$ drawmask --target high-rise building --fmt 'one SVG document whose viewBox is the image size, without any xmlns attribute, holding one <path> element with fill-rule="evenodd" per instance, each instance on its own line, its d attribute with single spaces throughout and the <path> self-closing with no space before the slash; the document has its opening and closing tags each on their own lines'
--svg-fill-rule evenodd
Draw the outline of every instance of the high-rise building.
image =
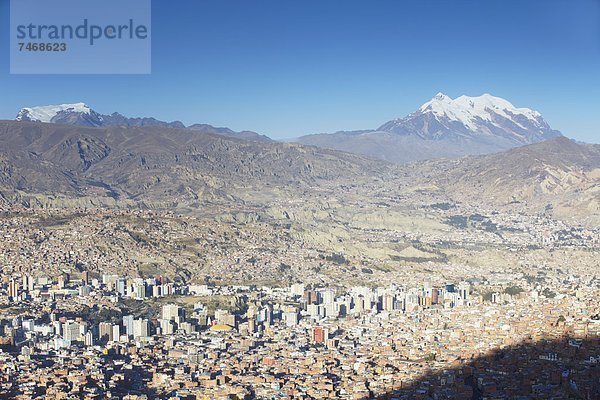
<svg viewBox="0 0 600 400">
<path fill-rule="evenodd" d="M 24 290 L 29 291 L 29 281 L 30 277 L 26 274 L 22 274 L 22 286 Z"/>
<path fill-rule="evenodd" d="M 20 288 L 19 286 L 19 282 L 15 279 L 14 278 L 10 280 L 9 285 L 8 296 L 10 297 L 12 301 L 16 301 L 18 297 Z"/>
<path fill-rule="evenodd" d="M 123 316 L 123 324 L 125 331 L 124 333 L 130 337 L 132 337 L 134 333 L 133 332 L 134 328 L 133 327 L 134 319 L 133 315 L 126 315 L 128 316 Z"/>
<path fill-rule="evenodd" d="M 126 294 L 126 285 L 127 283 L 125 278 L 123 277 L 119 277 L 116 281 L 116 292 L 123 296 Z"/>
<path fill-rule="evenodd" d="M 102 279 L 102 283 L 106 286 L 108 290 L 116 290 L 116 283 L 120 276 L 116 275 L 109 275 L 103 274 Z"/>
<path fill-rule="evenodd" d="M 344 316 L 348 315 L 349 311 L 350 313 L 351 305 L 351 298 L 347 297 L 349 298 L 344 299 L 344 301 L 340 302 L 339 305 L 338 309 L 339 311 L 339 315 L 343 317 Z"/>
<path fill-rule="evenodd" d="M 254 304 L 250 304 L 246 312 L 246 316 L 248 321 L 248 329 L 250 334 L 254 333 L 256 328 L 257 316 L 258 312 L 257 308 Z"/>
<path fill-rule="evenodd" d="M 365 298 L 361 295 L 359 295 L 353 299 L 354 301 L 354 312 L 357 313 L 361 313 L 365 310 L 366 306 Z"/>
<path fill-rule="evenodd" d="M 84 337 L 84 342 L 85 346 L 92 346 L 94 345 L 94 341 L 93 336 L 91 331 L 90 331 L 86 333 Z"/>
<path fill-rule="evenodd" d="M 146 288 L 145 283 L 141 282 L 142 283 L 136 283 L 134 286 L 134 297 L 137 299 L 145 299 L 146 295 Z"/>
<path fill-rule="evenodd" d="M 191 334 L 195 332 L 195 325 L 192 324 L 188 322 L 183 322 L 179 325 L 179 329 L 187 334 Z"/>
<path fill-rule="evenodd" d="M 148 325 L 148 320 L 146 319 L 139 319 L 133 321 L 133 337 L 136 338 L 143 337 L 147 337 L 149 332 Z"/>
<path fill-rule="evenodd" d="M 162 319 L 170 321 L 177 321 L 177 323 L 182 312 L 182 309 L 178 306 L 174 304 L 165 304 L 162 308 Z"/>
<path fill-rule="evenodd" d="M 324 288 L 326 289 L 321 289 L 317 292 L 318 294 L 318 303 L 327 305 L 328 304 L 333 304 L 335 300 L 335 290 L 332 288 Z"/>
<path fill-rule="evenodd" d="M 233 327 L 237 326 L 236 325 L 236 318 L 235 314 L 231 314 L 228 310 L 220 310 L 220 309 L 215 311 L 215 320 L 218 324 L 227 325 Z M 266 323 L 266 318 L 265 321 Z"/>
<path fill-rule="evenodd" d="M 66 286 L 69 281 L 69 275 L 67 274 L 61 274 L 58 278 L 58 288 L 61 289 L 65 288 Z"/>
<path fill-rule="evenodd" d="M 306 290 L 304 293 L 303 299 L 306 305 L 307 304 L 317 304 L 318 302 L 318 293 L 312 290 Z"/>
<path fill-rule="evenodd" d="M 285 323 L 289 327 L 297 325 L 298 323 L 299 318 L 298 317 L 298 313 L 296 309 L 291 309 L 284 311 L 282 315 Z"/>
<path fill-rule="evenodd" d="M 24 331 L 33 331 L 35 328 L 35 320 L 31 319 L 24 319 L 21 324 Z"/>
<path fill-rule="evenodd" d="M 320 326 L 318 326 L 313 328 L 312 333 L 312 339 L 313 343 L 320 344 L 324 343 L 328 338 L 328 330 Z"/>
<path fill-rule="evenodd" d="M 115 340 L 113 337 L 113 327 L 111 323 L 105 322 L 101 322 L 99 325 L 99 338 L 100 342 L 107 342 Z"/>
<path fill-rule="evenodd" d="M 112 333 L 113 341 L 118 341 L 120 338 L 120 326 L 116 324 L 112 326 Z"/>
<path fill-rule="evenodd" d="M 325 317 L 333 318 L 337 318 L 340 314 L 339 309 L 339 305 L 335 303 L 331 303 L 326 305 L 320 306 L 322 308 Z"/>
<path fill-rule="evenodd" d="M 81 330 L 80 324 L 76 322 L 72 321 L 67 321 L 63 326 L 63 339 L 71 342 L 80 340 Z"/>
<path fill-rule="evenodd" d="M 174 294 L 174 288 L 172 283 L 168 283 L 161 285 L 161 292 L 163 296 L 170 296 Z"/>
<path fill-rule="evenodd" d="M 432 304 L 434 304 L 434 305 L 439 303 L 439 293 L 438 289 L 434 288 L 433 288 L 431 292 Z"/>
<path fill-rule="evenodd" d="M 169 335 L 173 334 L 175 330 L 175 327 L 174 322 L 168 319 L 159 319 L 159 322 L 162 336 L 163 335 Z"/>
<path fill-rule="evenodd" d="M 89 283 L 89 275 L 88 271 L 82 271 L 81 276 L 82 283 L 85 285 L 88 285 Z"/>
<path fill-rule="evenodd" d="M 51 323 L 54 329 L 54 334 L 58 336 L 62 336 L 63 334 L 63 326 L 61 322 L 59 321 L 55 321 Z"/>
<path fill-rule="evenodd" d="M 388 293 L 387 293 L 382 296 L 382 309 L 385 311 L 392 311 L 394 308 L 394 296 Z"/>
<path fill-rule="evenodd" d="M 470 295 L 470 284 L 467 282 L 463 282 L 459 284 L 459 290 L 458 290 L 460 298 L 461 298 L 464 300 L 468 300 Z"/>
<path fill-rule="evenodd" d="M 78 322 L 80 329 L 80 335 L 85 335 L 88 331 L 89 323 L 86 321 L 82 321 L 81 319 L 77 319 L 76 322 Z"/>
</svg>

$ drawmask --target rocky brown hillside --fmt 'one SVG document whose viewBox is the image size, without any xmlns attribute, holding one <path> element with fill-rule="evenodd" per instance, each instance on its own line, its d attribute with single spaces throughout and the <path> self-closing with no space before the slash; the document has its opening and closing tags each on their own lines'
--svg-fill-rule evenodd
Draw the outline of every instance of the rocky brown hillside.
<svg viewBox="0 0 600 400">
<path fill-rule="evenodd" d="M 364 204 L 374 204 L 386 197 L 403 196 L 405 205 L 442 199 L 480 206 L 511 209 L 529 213 L 545 212 L 549 215 L 595 223 L 600 213 L 600 146 L 578 144 L 563 137 L 491 155 L 419 162 L 400 166 L 346 153 L 297 144 L 241 140 L 207 132 L 159 127 L 102 127 L 96 128 L 38 123 L 0 121 L 0 195 L 5 203 L 39 207 L 92 206 L 160 208 L 193 211 L 211 205 L 226 205 L 227 209 L 238 207 L 268 208 L 277 203 L 299 201 L 312 208 L 311 200 L 323 194 L 339 203 L 340 209 L 353 210 L 348 214 L 359 215 Z M 316 213 L 310 211 L 302 218 L 314 223 Z M 282 211 L 278 217 L 288 219 Z M 393 221 L 389 215 L 384 220 Z"/>
<path fill-rule="evenodd" d="M 284 188 L 290 195 L 297 188 L 309 188 L 321 181 L 340 179 L 354 179 L 388 170 L 388 165 L 358 156 L 293 144 L 247 141 L 199 131 L 153 127 L 136 128 L 114 127 L 93 128 L 40 123 L 4 121 L 0 123 L 0 181 L 2 196 L 8 201 L 26 204 L 67 205 L 74 199 L 81 205 L 91 201 L 95 204 L 174 206 L 193 206 L 208 201 L 227 201 L 239 198 L 247 191 L 268 192 L 275 188 Z"/>
<path fill-rule="evenodd" d="M 440 174 L 434 181 L 454 198 L 461 201 L 479 202 L 502 206 L 510 206 L 550 212 L 559 217 L 577 217 L 597 221 L 600 215 L 600 145 L 590 145 L 578 144 L 563 137 L 497 154 L 465 158 L 451 163 L 446 173 Z"/>
</svg>

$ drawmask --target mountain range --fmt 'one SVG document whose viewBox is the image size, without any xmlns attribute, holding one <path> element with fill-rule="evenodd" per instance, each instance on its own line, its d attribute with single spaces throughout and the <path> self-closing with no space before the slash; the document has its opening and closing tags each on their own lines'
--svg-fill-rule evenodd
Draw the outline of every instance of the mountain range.
<svg viewBox="0 0 600 400">
<path fill-rule="evenodd" d="M 106 127 L 111 126 L 134 127 L 162 127 L 169 128 L 186 129 L 186 127 L 181 121 L 166 122 L 151 117 L 141 118 L 132 118 L 126 117 L 119 113 L 115 112 L 109 115 L 104 115 L 97 112 L 84 103 L 54 105 L 22 108 L 18 113 L 15 119 L 19 121 L 39 122 L 92 127 Z M 249 140 L 270 141 L 271 139 L 264 135 L 249 131 L 236 132 L 228 128 L 222 128 L 216 127 L 206 124 L 195 124 L 187 127 L 187 129 L 233 137 L 237 137 Z"/>
<path fill-rule="evenodd" d="M 363 157 L 294 144 L 269 141 L 246 140 L 200 130 L 150 126 L 138 127 L 116 126 L 89 127 L 21 121 L 0 121 L 0 202 L 39 207 L 61 207 L 75 204 L 84 205 L 151 206 L 173 208 L 225 201 L 231 204 L 245 204 L 244 191 L 265 193 L 282 188 L 291 193 L 297 188 L 315 187 L 319 181 L 370 174 L 383 167 L 381 163 Z"/>
<path fill-rule="evenodd" d="M 505 99 L 486 94 L 476 97 L 461 96 L 453 100 L 441 92 L 414 112 L 405 117 L 392 120 L 373 130 L 352 131 L 342 131 L 331 134 L 320 134 L 303 136 L 297 139 L 299 143 L 360 154 L 395 162 L 404 162 L 437 158 L 493 153 L 562 136 L 560 132 L 552 129 L 539 112 L 526 108 L 517 108 Z"/>
<path fill-rule="evenodd" d="M 476 97 L 461 96 L 453 100 L 443 93 L 439 93 L 408 116 L 389 121 L 372 130 L 342 131 L 331 134 L 320 134 L 303 136 L 293 141 L 303 144 L 368 156 L 392 162 L 406 162 L 439 158 L 493 153 L 562 136 L 560 132 L 552 129 L 539 112 L 526 108 L 517 108 L 507 100 L 487 94 Z M 220 128 L 205 124 L 194 124 L 187 127 L 180 121 L 167 122 L 152 118 L 130 118 L 116 112 L 109 115 L 100 114 L 84 103 L 21 108 L 15 120 L 95 127 L 121 126 L 126 127 L 156 127 L 184 129 L 257 141 L 271 141 L 269 137 L 250 131 L 237 132 L 227 128 Z"/>
<path fill-rule="evenodd" d="M 125 207 L 197 208 L 208 203 L 265 206 L 284 197 L 299 197 L 343 183 L 359 188 L 359 182 L 378 182 L 385 187 L 426 188 L 427 196 L 448 198 L 458 202 L 520 208 L 600 221 L 600 146 L 575 143 L 550 127 L 538 112 L 525 108 L 517 108 L 507 101 L 490 95 L 452 99 L 440 93 L 409 116 L 387 122 L 376 130 L 305 136 L 296 143 L 281 143 L 250 131 L 238 132 L 205 124 L 186 126 L 179 122 L 166 122 L 151 118 L 128 118 L 119 114 L 101 115 L 83 103 L 21 109 L 15 121 L 0 121 L 0 203 L 47 207 L 77 205 L 103 205 Z"/>
<path fill-rule="evenodd" d="M 160 208 L 197 211 L 209 204 L 227 204 L 227 209 L 248 206 L 268 207 L 275 203 L 309 198 L 319 193 L 328 193 L 344 202 L 351 192 L 358 199 L 376 196 L 372 190 L 393 193 L 419 193 L 429 199 L 446 198 L 479 206 L 485 204 L 495 207 L 514 207 L 533 212 L 548 211 L 562 217 L 578 217 L 582 220 L 600 222 L 600 146 L 579 144 L 561 136 L 550 140 L 494 154 L 424 161 L 400 165 L 357 155 L 293 143 L 246 140 L 198 130 L 148 126 L 142 127 L 113 126 L 89 127 L 21 121 L 0 121 L 0 204 L 33 207 L 107 206 Z"/>
</svg>

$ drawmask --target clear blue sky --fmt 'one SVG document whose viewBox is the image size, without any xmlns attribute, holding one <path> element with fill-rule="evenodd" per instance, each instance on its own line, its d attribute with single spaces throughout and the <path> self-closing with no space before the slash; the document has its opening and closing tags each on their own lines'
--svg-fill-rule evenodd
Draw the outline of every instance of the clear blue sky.
<svg viewBox="0 0 600 400">
<path fill-rule="evenodd" d="M 452 97 L 488 92 L 507 99 L 517 106 L 533 108 L 541 112 L 551 125 L 568 136 L 590 142 L 600 142 L 600 0 L 474 0 L 470 1 L 396 0 L 305 0 L 301 1 L 267 0 L 153 0 L 153 73 L 147 76 L 109 75 L 105 76 L 9 75 L 8 44 L 9 0 L 0 0 L 0 119 L 12 119 L 20 107 L 83 101 L 102 114 L 117 111 L 129 116 L 152 116 L 165 120 L 180 120 L 187 124 L 197 122 L 257 131 L 275 138 L 295 137 L 304 134 L 341 130 L 375 128 L 390 119 L 406 115 L 440 91 Z"/>
</svg>

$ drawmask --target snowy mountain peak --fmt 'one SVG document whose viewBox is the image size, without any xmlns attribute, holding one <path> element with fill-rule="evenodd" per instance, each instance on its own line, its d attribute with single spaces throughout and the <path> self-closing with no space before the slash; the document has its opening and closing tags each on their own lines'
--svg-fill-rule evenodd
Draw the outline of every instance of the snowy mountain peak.
<svg viewBox="0 0 600 400">
<path fill-rule="evenodd" d="M 84 103 L 74 103 L 72 104 L 66 104 L 42 106 L 27 108 L 22 108 L 17 115 L 16 120 L 21 121 L 43 122 L 47 123 L 51 122 L 55 117 L 61 113 L 75 113 L 91 115 L 93 111 L 89 106 Z"/>
<path fill-rule="evenodd" d="M 558 131 L 553 130 L 542 117 L 539 112 L 526 108 L 515 107 L 512 103 L 502 98 L 494 96 L 488 93 L 473 97 L 464 95 L 453 99 L 443 93 L 439 93 L 408 116 L 390 121 L 376 130 L 400 135 L 417 137 L 426 140 L 448 140 L 458 143 L 467 140 L 474 140 L 485 144 L 498 143 L 500 148 L 534 143 L 561 135 Z"/>
<path fill-rule="evenodd" d="M 523 125 L 515 120 L 525 118 L 535 125 L 539 125 L 543 122 L 540 120 L 541 114 L 528 108 L 518 108 L 508 101 L 502 98 L 486 93 L 477 97 L 463 96 L 453 99 L 438 92 L 432 99 L 421 106 L 417 112 L 423 114 L 430 113 L 437 117 L 461 123 L 467 128 L 475 130 L 480 123 L 484 121 L 492 124 L 497 124 L 500 118 L 512 120 L 521 125 Z"/>
<path fill-rule="evenodd" d="M 443 93 L 439 92 L 432 98 L 432 102 L 434 100 L 444 101 L 448 101 L 452 99 Z"/>
</svg>

